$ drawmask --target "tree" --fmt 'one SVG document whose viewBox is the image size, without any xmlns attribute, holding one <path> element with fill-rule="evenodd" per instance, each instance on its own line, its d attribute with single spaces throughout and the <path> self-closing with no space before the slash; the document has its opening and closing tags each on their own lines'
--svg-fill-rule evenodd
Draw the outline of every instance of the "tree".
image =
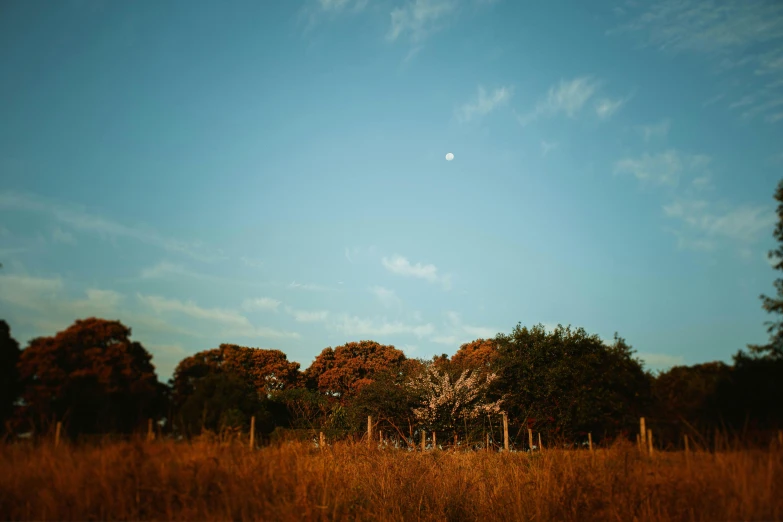
<svg viewBox="0 0 783 522">
<path fill-rule="evenodd" d="M 478 339 L 461 345 L 457 352 L 452 356 L 451 361 L 455 367 L 465 369 L 483 369 L 488 371 L 497 361 L 499 354 L 497 341 L 493 339 Z"/>
<path fill-rule="evenodd" d="M 323 350 L 305 372 L 305 377 L 309 387 L 316 388 L 321 392 L 344 401 L 354 395 L 364 386 L 371 383 L 376 374 L 391 371 L 401 371 L 402 364 L 406 359 L 403 352 L 389 345 L 382 345 L 374 341 L 367 340 L 358 342 L 351 342 L 333 349 L 329 347 Z"/>
<path fill-rule="evenodd" d="M 489 387 L 498 376 L 493 373 L 487 373 L 480 370 L 463 370 L 457 379 L 452 380 L 449 372 L 439 369 L 435 364 L 430 364 L 421 372 L 409 380 L 407 384 L 418 400 L 417 407 L 413 409 L 413 414 L 420 425 L 428 430 L 446 431 L 450 434 L 456 432 L 458 428 L 482 416 L 499 413 L 504 398 L 493 400 L 488 399 Z"/>
<path fill-rule="evenodd" d="M 755 355 L 779 359 L 783 358 L 783 319 L 767 322 L 770 341 L 764 345 L 748 345 L 750 352 Z M 773 198 L 778 202 L 777 211 L 778 220 L 773 235 L 778 242 L 778 247 L 768 253 L 769 259 L 775 262 L 773 269 L 783 271 L 783 179 L 778 185 Z M 763 308 L 769 313 L 783 315 L 783 277 L 775 280 L 776 297 L 771 297 L 764 295 L 759 296 L 763 303 Z"/>
<path fill-rule="evenodd" d="M 225 372 L 207 374 L 195 383 L 193 393 L 186 398 L 179 411 L 179 418 L 181 426 L 187 434 L 195 434 L 205 430 L 220 432 L 226 429 L 237 428 L 245 431 L 249 428 L 251 417 L 255 417 L 255 429 L 263 434 L 269 434 L 274 427 L 273 416 L 270 411 L 268 399 L 259 395 L 255 387 L 234 373 Z"/>
<path fill-rule="evenodd" d="M 72 435 L 83 433 L 130 432 L 149 417 L 158 417 L 161 413 L 165 387 L 158 382 L 150 355 L 140 343 L 130 340 L 131 329 L 118 322 L 91 317 L 77 322 L 52 337 L 40 337 L 31 341 L 21 354 L 18 367 L 23 387 L 23 412 L 35 427 L 41 427 L 51 420 L 62 420 L 68 433 Z"/>
<path fill-rule="evenodd" d="M 525 423 L 523 429 L 528 427 L 547 433 L 571 437 L 592 432 L 594 437 L 616 434 L 633 428 L 639 416 L 651 403 L 651 377 L 643 371 L 641 363 L 632 357 L 634 351 L 616 334 L 613 346 L 605 345 L 597 335 L 590 336 L 582 328 L 574 329 L 560 325 L 549 335 L 541 324 L 529 329 L 518 324 L 510 335 L 499 335 L 497 339 L 499 346 L 497 393 L 508 394 L 505 406 L 512 420 Z"/>
<path fill-rule="evenodd" d="M 0 430 L 13 415 L 14 405 L 20 396 L 21 390 L 17 366 L 21 351 L 18 343 L 11 335 L 9 325 L 4 321 L 0 319 Z"/>
<path fill-rule="evenodd" d="M 202 351 L 182 360 L 175 369 L 172 385 L 175 406 L 179 407 L 195 390 L 195 383 L 200 379 L 210 374 L 222 372 L 232 373 L 256 389 L 259 394 L 267 397 L 278 391 L 294 387 L 300 382 L 299 362 L 288 362 L 286 354 L 279 350 L 252 348 L 222 343 L 219 348 Z"/>
</svg>

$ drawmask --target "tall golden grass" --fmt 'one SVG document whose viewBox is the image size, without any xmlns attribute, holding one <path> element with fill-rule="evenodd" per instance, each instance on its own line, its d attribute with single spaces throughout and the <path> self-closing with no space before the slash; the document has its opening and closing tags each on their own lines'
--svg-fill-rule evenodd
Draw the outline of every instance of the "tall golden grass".
<svg viewBox="0 0 783 522">
<path fill-rule="evenodd" d="M 687 463 L 684 452 L 657 452 L 651 456 L 641 454 L 634 445 L 619 443 L 605 450 L 547 450 L 534 454 L 439 451 L 425 453 L 368 448 L 366 444 L 336 443 L 321 450 L 307 443 L 283 443 L 251 451 L 245 445 L 204 442 L 136 441 L 84 446 L 41 444 L 0 444 L 0 520 L 252 520 L 275 521 L 302 520 L 469 520 L 646 521 L 783 520 L 783 452 L 779 449 L 691 453 Z"/>
</svg>

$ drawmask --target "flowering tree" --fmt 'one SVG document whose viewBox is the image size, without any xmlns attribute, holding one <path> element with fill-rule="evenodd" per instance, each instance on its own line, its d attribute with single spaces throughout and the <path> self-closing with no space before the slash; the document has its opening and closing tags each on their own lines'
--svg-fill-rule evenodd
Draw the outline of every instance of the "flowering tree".
<svg viewBox="0 0 783 522">
<path fill-rule="evenodd" d="M 448 372 L 442 371 L 434 365 L 428 365 L 420 374 L 407 382 L 419 398 L 420 406 L 413 409 L 414 416 L 425 429 L 453 431 L 458 427 L 483 415 L 501 413 L 502 398 L 490 403 L 487 394 L 490 386 L 497 378 L 495 373 L 481 375 L 478 371 L 464 370 L 454 382 Z"/>
</svg>

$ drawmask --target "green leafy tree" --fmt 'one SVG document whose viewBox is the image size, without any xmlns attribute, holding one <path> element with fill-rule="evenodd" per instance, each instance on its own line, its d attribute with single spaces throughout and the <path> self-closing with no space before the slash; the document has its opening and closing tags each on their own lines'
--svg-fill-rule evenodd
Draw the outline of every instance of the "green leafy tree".
<svg viewBox="0 0 783 522">
<path fill-rule="evenodd" d="M 11 418 L 14 410 L 14 405 L 19 398 L 22 390 L 20 384 L 19 376 L 17 366 L 21 351 L 18 343 L 11 335 L 9 325 L 4 321 L 0 319 L 0 429 L 2 429 Z"/>
<path fill-rule="evenodd" d="M 767 323 L 770 336 L 769 342 L 764 345 L 748 345 L 750 352 L 755 355 L 783 359 L 783 321 L 779 318 Z M 775 262 L 773 269 L 783 272 L 783 179 L 778 185 L 773 198 L 778 202 L 777 211 L 778 220 L 773 235 L 778 242 L 778 247 L 768 253 L 768 257 Z M 762 295 L 763 308 L 769 313 L 779 315 L 783 314 L 783 278 L 779 278 L 773 283 L 777 294 L 773 297 Z"/>
<path fill-rule="evenodd" d="M 186 398 L 179 411 L 179 417 L 182 428 L 188 435 L 195 435 L 206 429 L 217 433 L 234 428 L 244 431 L 249 430 L 251 417 L 255 416 L 255 428 L 261 434 L 269 434 L 274 427 L 274 421 L 270 406 L 270 401 L 265 397 L 260 396 L 253 385 L 234 373 L 220 372 L 207 375 L 195 382 L 193 392 Z"/>
<path fill-rule="evenodd" d="M 640 414 L 648 408 L 651 402 L 651 379 L 624 340 L 616 335 L 613 346 L 606 346 L 597 335 L 588 335 L 584 329 L 559 326 L 551 333 L 547 333 L 541 324 L 529 329 L 518 324 L 510 335 L 499 335 L 497 339 L 500 353 L 498 360 L 499 370 L 496 392 L 508 395 L 504 407 L 509 412 L 510 420 L 523 429 L 530 427 L 550 435 L 559 435 L 570 438 L 592 431 L 593 437 L 612 436 L 633 428 Z"/>
</svg>

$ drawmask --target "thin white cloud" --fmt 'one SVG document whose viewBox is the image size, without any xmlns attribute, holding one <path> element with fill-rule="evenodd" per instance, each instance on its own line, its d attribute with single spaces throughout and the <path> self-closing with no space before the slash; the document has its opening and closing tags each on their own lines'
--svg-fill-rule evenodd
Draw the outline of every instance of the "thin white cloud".
<svg viewBox="0 0 783 522">
<path fill-rule="evenodd" d="M 409 277 L 420 278 L 432 283 L 441 283 L 445 289 L 450 288 L 450 277 L 447 275 L 440 275 L 437 267 L 432 264 L 426 264 L 417 263 L 414 265 L 409 262 L 407 258 L 399 255 L 396 255 L 390 258 L 382 257 L 382 265 L 389 271 L 396 274 Z"/>
<path fill-rule="evenodd" d="M 421 44 L 431 33 L 441 29 L 446 18 L 455 13 L 458 3 L 454 0 L 413 0 L 406 2 L 403 6 L 394 8 L 390 14 L 391 23 L 386 36 L 388 40 L 393 42 L 402 37 L 407 37 L 412 44 Z"/>
<path fill-rule="evenodd" d="M 654 139 L 667 137 L 670 129 L 671 123 L 669 119 L 664 119 L 657 123 L 637 126 L 636 129 L 642 136 L 645 142 L 649 142 Z"/>
<path fill-rule="evenodd" d="M 456 348 L 463 344 L 480 338 L 485 339 L 495 338 L 499 330 L 489 327 L 485 327 L 463 324 L 460 314 L 454 311 L 445 312 L 446 319 L 445 332 L 441 332 L 430 339 L 434 343 L 452 346 Z"/>
<path fill-rule="evenodd" d="M 63 283 L 60 277 L 42 278 L 11 274 L 4 274 L 0 276 L 0 299 L 13 305 L 24 308 L 38 310 L 49 300 L 53 299 L 59 293 L 63 290 Z"/>
<path fill-rule="evenodd" d="M 558 143 L 554 142 L 550 142 L 544 141 L 542 140 L 540 144 L 542 156 L 546 157 L 550 152 L 554 150 L 558 147 Z"/>
<path fill-rule="evenodd" d="M 325 291 L 331 290 L 327 287 L 322 285 L 307 283 L 300 283 L 293 280 L 288 286 L 288 288 L 295 289 L 303 290 L 320 292 Z"/>
<path fill-rule="evenodd" d="M 537 103 L 534 109 L 529 113 L 523 116 L 518 116 L 518 120 L 521 125 L 526 125 L 543 116 L 554 116 L 560 114 L 564 114 L 569 117 L 575 117 L 583 107 L 595 94 L 600 86 L 600 82 L 591 76 L 585 76 L 569 80 L 561 80 L 557 85 L 550 87 L 546 97 Z"/>
<path fill-rule="evenodd" d="M 465 104 L 457 109 L 456 114 L 458 120 L 464 122 L 468 122 L 477 117 L 481 117 L 486 115 L 493 111 L 494 109 L 507 103 L 513 95 L 513 87 L 498 87 L 488 94 L 484 87 L 479 86 L 476 100 Z"/>
<path fill-rule="evenodd" d="M 73 235 L 69 232 L 64 230 L 58 226 L 53 229 L 52 234 L 52 239 L 55 243 L 59 243 L 71 245 L 75 245 L 76 241 Z"/>
<path fill-rule="evenodd" d="M 620 109 L 630 98 L 622 98 L 616 99 L 606 98 L 602 98 L 595 103 L 595 111 L 599 118 L 604 119 L 608 119 Z"/>
<path fill-rule="evenodd" d="M 667 369 L 671 367 L 684 364 L 684 357 L 660 353 L 638 353 L 637 357 L 643 361 L 646 366 L 658 369 Z"/>
<path fill-rule="evenodd" d="M 267 297 L 260 297 L 262 298 L 245 299 L 242 304 L 242 309 L 246 311 L 277 311 L 279 306 L 282 304 L 281 301 Z"/>
<path fill-rule="evenodd" d="M 381 286 L 375 286 L 369 289 L 383 305 L 387 307 L 399 307 L 402 303 L 401 299 L 396 295 L 395 291 Z"/>
<path fill-rule="evenodd" d="M 286 306 L 286 312 L 294 317 L 297 322 L 309 323 L 326 321 L 329 316 L 329 312 L 325 310 L 318 310 L 312 311 L 295 309 L 289 306 Z"/>
<path fill-rule="evenodd" d="M 609 31 L 609 35 L 624 34 L 636 39 L 643 46 L 653 47 L 670 54 L 687 53 L 709 58 L 717 74 L 727 77 L 726 83 L 740 92 L 724 93 L 705 102 L 705 107 L 724 99 L 735 100 L 729 104 L 734 108 L 745 107 L 742 118 L 753 118 L 761 116 L 770 123 L 780 122 L 776 112 L 769 112 L 773 107 L 783 105 L 783 3 L 771 1 L 662 0 L 649 2 L 638 2 L 633 5 L 628 19 L 621 26 Z"/>
<path fill-rule="evenodd" d="M 264 266 L 262 261 L 244 256 L 240 256 L 240 261 L 246 266 L 252 268 L 256 268 L 260 269 Z"/>
<path fill-rule="evenodd" d="M 164 236 L 150 228 L 128 226 L 94 214 L 89 213 L 75 206 L 67 206 L 57 202 L 44 199 L 36 196 L 7 191 L 0 193 L 0 209 L 5 209 L 36 213 L 50 216 L 62 224 L 77 230 L 95 233 L 102 237 L 115 238 L 130 238 L 146 244 L 152 245 L 202 261 L 214 261 L 225 257 L 217 252 L 213 254 L 204 253 L 195 245 Z"/>
<path fill-rule="evenodd" d="M 711 157 L 704 155 L 694 155 L 682 153 L 674 149 L 670 149 L 664 152 L 652 155 L 646 153 L 636 158 L 625 158 L 616 162 L 614 166 L 614 174 L 632 174 L 637 180 L 655 185 L 675 187 L 679 185 L 681 179 L 684 175 L 697 173 L 703 175 L 711 161 Z"/>
<path fill-rule="evenodd" d="M 197 305 L 192 301 L 188 301 L 184 302 L 177 299 L 171 299 L 160 296 L 137 294 L 137 298 L 152 309 L 157 314 L 169 312 L 173 312 L 185 315 L 196 319 L 212 321 L 230 326 L 247 327 L 252 327 L 249 321 L 246 317 L 235 311 L 227 309 L 215 308 L 203 308 Z"/>
<path fill-rule="evenodd" d="M 686 228 L 681 233 L 680 246 L 702 250 L 713 250 L 717 245 L 717 241 L 722 239 L 741 244 L 743 249 L 748 244 L 759 240 L 762 235 L 771 234 L 777 218 L 773 210 L 767 206 L 744 205 L 740 206 L 718 205 L 705 200 L 681 199 L 664 206 L 663 211 L 667 217 L 681 221 Z"/>
<path fill-rule="evenodd" d="M 434 332 L 434 328 L 432 324 L 410 324 L 399 321 L 390 322 L 385 319 L 364 319 L 346 314 L 344 314 L 336 318 L 332 325 L 333 328 L 347 335 L 357 337 L 377 337 L 406 334 L 415 336 L 419 338 L 430 335 Z"/>
</svg>

